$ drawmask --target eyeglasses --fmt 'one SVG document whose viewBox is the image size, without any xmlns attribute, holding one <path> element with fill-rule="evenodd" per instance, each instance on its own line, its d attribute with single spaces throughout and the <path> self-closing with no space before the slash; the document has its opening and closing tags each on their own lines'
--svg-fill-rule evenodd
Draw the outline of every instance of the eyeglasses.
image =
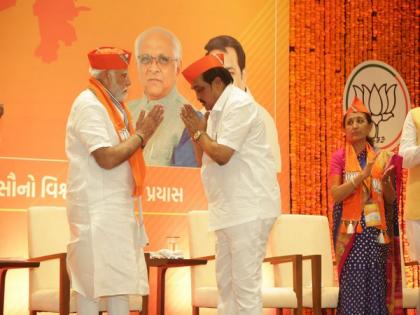
<svg viewBox="0 0 420 315">
<path fill-rule="evenodd" d="M 140 64 L 144 65 L 148 65 L 152 64 L 153 60 L 158 64 L 161 65 L 165 65 L 169 64 L 171 61 L 175 61 L 178 59 L 174 58 L 171 58 L 167 56 L 161 54 L 156 57 L 154 57 L 148 54 L 143 54 L 138 57 Z"/>
</svg>

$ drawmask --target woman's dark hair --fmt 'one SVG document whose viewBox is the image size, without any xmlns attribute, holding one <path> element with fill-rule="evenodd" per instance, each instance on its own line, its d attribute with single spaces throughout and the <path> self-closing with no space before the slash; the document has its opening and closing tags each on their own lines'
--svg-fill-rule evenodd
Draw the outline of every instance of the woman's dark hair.
<svg viewBox="0 0 420 315">
<path fill-rule="evenodd" d="M 208 70 L 202 74 L 203 80 L 208 83 L 211 84 L 216 77 L 219 77 L 224 83 L 226 85 L 233 83 L 233 78 L 229 71 L 226 69 L 222 67 L 215 67 L 217 68 L 212 68 Z"/>
<path fill-rule="evenodd" d="M 371 115 L 368 113 L 363 112 L 364 115 L 366 119 L 369 124 L 372 124 L 373 122 Z M 373 147 L 374 147 L 374 142 L 372 137 L 367 136 L 366 139 L 369 144 Z M 345 128 L 345 124 L 347 116 L 347 114 L 346 113 L 343 117 L 342 123 L 342 127 Z"/>
</svg>

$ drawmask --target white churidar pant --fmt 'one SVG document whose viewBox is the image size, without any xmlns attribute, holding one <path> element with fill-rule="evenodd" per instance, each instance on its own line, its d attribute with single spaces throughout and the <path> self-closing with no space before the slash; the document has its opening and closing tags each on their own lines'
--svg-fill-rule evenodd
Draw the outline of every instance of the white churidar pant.
<svg viewBox="0 0 420 315">
<path fill-rule="evenodd" d="M 107 313 L 110 315 L 129 315 L 129 295 L 117 295 L 115 296 L 110 296 L 106 297 L 107 303 Z M 99 299 L 90 299 L 80 294 L 77 294 L 77 310 L 79 315 L 97 315 L 99 312 Z"/>
<path fill-rule="evenodd" d="M 262 299 L 261 295 L 262 275 L 262 262 L 265 256 L 268 237 L 276 218 L 270 218 L 268 219 L 261 219 L 215 231 L 216 237 L 216 274 L 219 297 L 218 308 L 218 315 L 258 315 L 262 314 Z"/>
</svg>

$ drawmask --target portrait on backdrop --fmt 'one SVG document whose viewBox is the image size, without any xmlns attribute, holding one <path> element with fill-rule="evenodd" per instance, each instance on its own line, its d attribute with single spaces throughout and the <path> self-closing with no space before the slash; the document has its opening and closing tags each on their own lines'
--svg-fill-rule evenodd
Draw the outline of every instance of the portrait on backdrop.
<svg viewBox="0 0 420 315">
<path fill-rule="evenodd" d="M 135 41 L 135 55 L 139 80 L 144 94 L 143 98 L 132 100 L 128 105 L 134 119 L 138 117 L 141 110 L 149 111 L 157 104 L 161 105 L 166 109 L 163 121 L 144 149 L 144 158 L 148 166 L 176 166 L 193 167 L 197 166 L 190 137 L 179 117 L 179 113 L 183 104 L 189 103 L 187 99 L 179 93 L 176 85 L 182 64 L 182 49 L 181 44 L 177 37 L 170 31 L 160 27 L 151 27 L 140 34 Z"/>
<path fill-rule="evenodd" d="M 246 55 L 243 47 L 237 39 L 228 35 L 219 35 L 209 40 L 204 48 L 207 54 L 223 54 L 224 58 L 223 65 L 229 71 L 232 76 L 234 85 L 239 88 L 245 91 L 253 98 L 253 96 L 247 84 Z M 266 138 L 276 163 L 276 168 L 277 172 L 281 172 L 281 159 L 280 148 L 278 138 L 278 134 L 275 121 L 266 109 L 258 103 L 256 102 L 258 109 L 261 113 L 264 119 L 264 123 L 266 131 Z"/>
</svg>

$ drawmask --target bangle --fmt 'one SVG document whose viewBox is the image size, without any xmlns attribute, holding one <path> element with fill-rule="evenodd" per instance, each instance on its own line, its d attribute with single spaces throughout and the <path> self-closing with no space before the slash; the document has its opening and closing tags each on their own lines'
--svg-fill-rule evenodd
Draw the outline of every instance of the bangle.
<svg viewBox="0 0 420 315">
<path fill-rule="evenodd" d="M 144 140 L 144 138 L 140 133 L 136 132 L 136 136 L 140 139 L 141 142 L 140 147 L 143 149 L 145 145 Z"/>
<path fill-rule="evenodd" d="M 350 182 L 355 190 L 357 187 L 356 183 L 355 182 L 354 177 L 350 179 Z"/>
</svg>

